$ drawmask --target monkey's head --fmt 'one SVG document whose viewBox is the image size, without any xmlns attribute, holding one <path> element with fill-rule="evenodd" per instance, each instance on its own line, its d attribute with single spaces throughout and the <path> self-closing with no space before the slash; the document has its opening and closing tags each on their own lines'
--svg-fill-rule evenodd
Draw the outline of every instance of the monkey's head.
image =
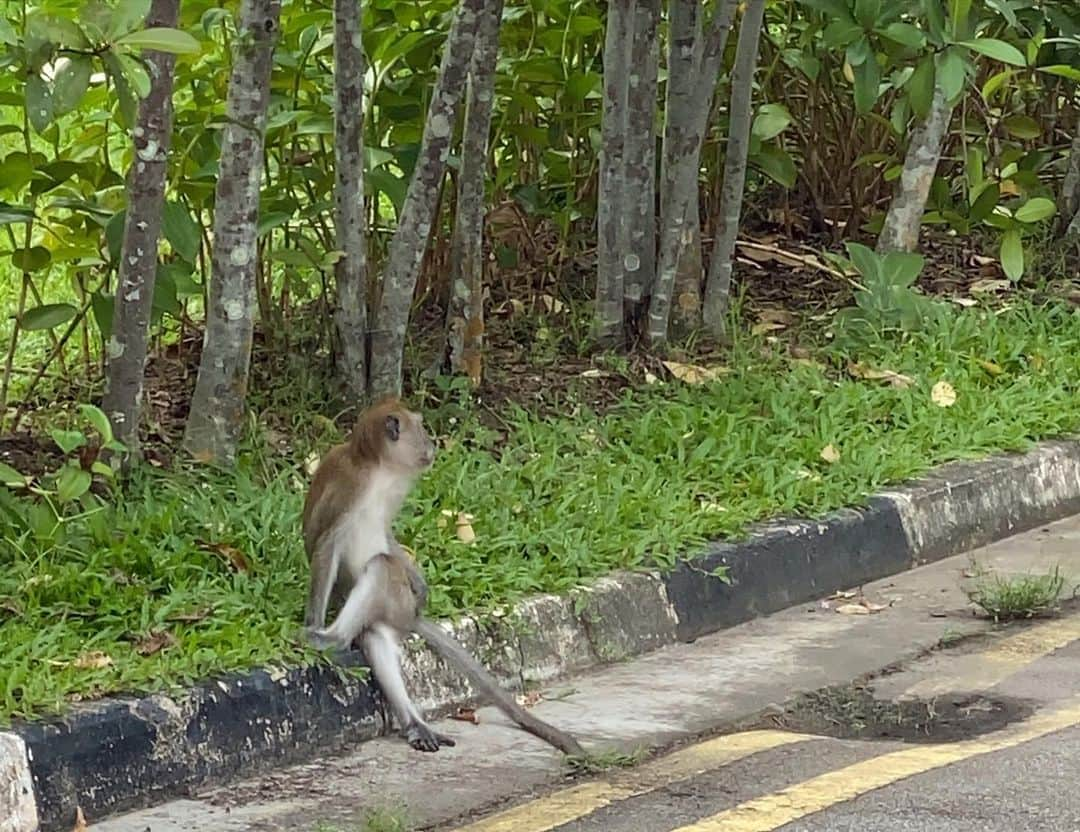
<svg viewBox="0 0 1080 832">
<path fill-rule="evenodd" d="M 354 452 L 366 459 L 409 473 L 418 473 L 431 467 L 434 461 L 435 444 L 425 429 L 421 415 L 410 410 L 397 398 L 388 398 L 379 402 L 361 414 L 353 434 L 352 441 Z"/>
</svg>

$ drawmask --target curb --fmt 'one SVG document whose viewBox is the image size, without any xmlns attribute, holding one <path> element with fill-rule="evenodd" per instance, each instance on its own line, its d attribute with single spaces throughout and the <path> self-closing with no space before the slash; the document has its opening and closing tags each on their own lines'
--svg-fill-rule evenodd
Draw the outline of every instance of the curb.
<svg viewBox="0 0 1080 832">
<path fill-rule="evenodd" d="M 691 563 L 683 562 L 669 574 L 617 573 L 564 596 L 533 596 L 498 615 L 460 618 L 449 627 L 507 688 L 518 689 L 702 635 L 973 548 L 1080 512 L 1080 441 L 1043 442 L 1031 452 L 947 465 L 908 486 L 873 496 L 863 509 L 843 509 L 816 521 L 775 521 L 756 526 L 745 541 L 714 544 Z M 332 752 L 387 732 L 389 721 L 377 689 L 329 666 L 283 669 L 268 668 L 208 681 L 176 697 L 116 698 L 74 707 L 63 719 L 14 725 L 18 737 L 0 736 L 0 832 L 32 832 L 35 800 L 43 831 L 71 829 L 78 805 L 89 821 L 179 796 L 213 779 L 217 785 L 234 777 Z M 426 713 L 435 718 L 474 697 L 468 683 L 447 668 L 414 637 L 406 646 L 405 671 L 410 691 Z M 34 790 L 17 793 L 25 771 L 27 758 Z M 730 585 L 708 575 L 720 565 L 727 566 Z M 22 769 L 7 764 L 21 755 Z"/>
</svg>

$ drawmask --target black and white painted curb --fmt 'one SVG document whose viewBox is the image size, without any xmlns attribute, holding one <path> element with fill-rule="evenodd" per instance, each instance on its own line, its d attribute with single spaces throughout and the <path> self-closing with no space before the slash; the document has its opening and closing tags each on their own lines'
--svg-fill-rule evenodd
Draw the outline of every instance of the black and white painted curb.
<svg viewBox="0 0 1080 832">
<path fill-rule="evenodd" d="M 1080 511 L 1080 441 L 1044 442 L 1030 453 L 948 465 L 912 485 L 875 496 L 861 510 L 841 510 L 818 521 L 778 521 L 761 525 L 743 542 L 717 544 L 669 574 L 616 574 L 566 596 L 534 596 L 499 615 L 456 621 L 451 629 L 509 688 L 541 682 L 699 636 L 1015 534 Z M 117 698 L 78 707 L 59 721 L 15 725 L 12 733 L 0 735 L 0 832 L 24 832 L 41 830 L 69 830 L 79 806 L 91 823 L 105 815 L 162 801 L 209 781 L 220 784 L 235 776 L 333 751 L 385 732 L 389 726 L 377 689 L 327 666 L 265 669 L 206 682 L 178 697 Z M 406 658 L 410 688 L 429 715 L 440 715 L 472 699 L 469 685 L 414 641 Z M 709 574 L 719 565 L 727 566 L 730 584 Z"/>
</svg>

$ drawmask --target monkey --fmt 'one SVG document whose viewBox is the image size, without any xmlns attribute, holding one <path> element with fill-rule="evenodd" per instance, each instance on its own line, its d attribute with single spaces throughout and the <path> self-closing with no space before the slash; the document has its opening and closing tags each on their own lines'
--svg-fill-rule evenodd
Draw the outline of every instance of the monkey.
<svg viewBox="0 0 1080 832">
<path fill-rule="evenodd" d="M 457 743 L 429 727 L 407 693 L 401 668 L 400 643 L 409 633 L 417 633 L 443 660 L 463 673 L 477 690 L 524 729 L 571 756 L 584 756 L 584 751 L 575 739 L 524 710 L 448 632 L 423 616 L 429 587 L 415 561 L 394 537 L 391 524 L 418 477 L 434 463 L 435 445 L 424 427 L 421 416 L 408 409 L 395 397 L 382 400 L 361 414 L 347 442 L 333 448 L 317 468 L 306 498 L 303 513 L 303 537 L 311 571 L 304 627 L 309 640 L 315 647 L 345 650 L 357 639 L 410 747 L 430 753 Z M 325 626 L 328 605 L 345 598 L 333 624 Z"/>
</svg>

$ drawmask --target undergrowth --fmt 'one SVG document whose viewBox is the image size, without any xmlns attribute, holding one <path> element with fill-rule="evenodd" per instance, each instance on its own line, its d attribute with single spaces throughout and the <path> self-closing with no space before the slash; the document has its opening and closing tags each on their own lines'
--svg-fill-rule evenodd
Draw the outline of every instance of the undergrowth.
<svg viewBox="0 0 1080 832">
<path fill-rule="evenodd" d="M 670 380 L 633 389 L 600 418 L 588 410 L 546 419 L 512 406 L 501 411 L 502 435 L 483 425 L 476 412 L 458 404 L 452 420 L 434 412 L 430 421 L 447 427 L 438 461 L 405 506 L 399 536 L 416 550 L 429 579 L 433 615 L 480 609 L 538 591 L 562 591 L 618 568 L 668 567 L 711 537 L 739 535 L 754 521 L 783 514 L 820 515 L 949 460 L 1027 448 L 1033 440 L 1070 433 L 1080 424 L 1080 313 L 1070 307 L 1017 305 L 1006 311 L 966 310 L 927 332 L 868 345 L 852 360 L 911 380 L 861 378 L 826 348 L 813 360 L 764 355 L 760 338 L 739 342 L 718 381 L 697 385 Z M 306 581 L 298 518 L 307 477 L 302 463 L 311 448 L 294 446 L 287 456 L 256 434 L 233 471 L 143 469 L 112 501 L 46 529 L 5 516 L 0 582 L 0 715 L 17 718 L 48 713 L 66 702 L 116 691 L 147 691 L 265 663 L 318 661 L 296 641 Z M 456 534 L 458 513 L 468 513 L 476 541 L 464 543 Z M 956 401 L 938 394 L 946 381 Z"/>
</svg>

